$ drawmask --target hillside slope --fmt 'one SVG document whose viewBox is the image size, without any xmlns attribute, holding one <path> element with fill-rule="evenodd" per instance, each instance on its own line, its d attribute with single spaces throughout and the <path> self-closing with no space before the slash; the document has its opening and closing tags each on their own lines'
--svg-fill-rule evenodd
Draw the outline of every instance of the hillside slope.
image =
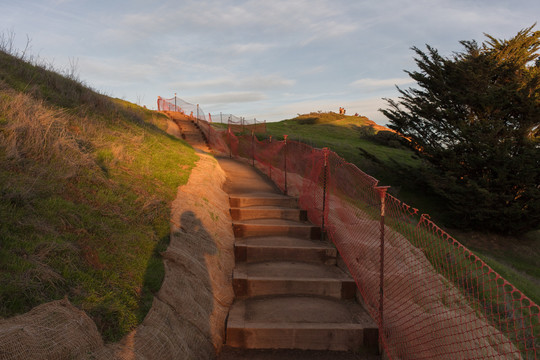
<svg viewBox="0 0 540 360">
<path fill-rule="evenodd" d="M 332 112 L 326 113 L 316 113 L 312 112 L 292 119 L 267 124 L 267 132 L 276 138 L 282 138 L 284 134 L 288 135 L 289 139 L 302 141 L 319 148 L 327 147 L 358 167 L 379 180 L 382 185 L 392 185 L 394 194 L 398 195 L 408 202 L 414 202 L 425 208 L 432 208 L 424 197 L 418 197 L 415 190 L 411 189 L 415 182 L 412 178 L 410 185 L 408 181 L 423 165 L 418 157 L 401 143 L 402 139 L 391 130 L 377 124 L 365 117 L 341 115 Z"/>
<path fill-rule="evenodd" d="M 160 114 L 94 92 L 76 79 L 64 77 L 55 72 L 0 51 L 0 219 L 0 317 L 8 317 L 25 312 L 38 304 L 65 297 L 90 315 L 107 341 L 117 340 L 141 322 L 150 307 L 154 293 L 160 289 L 164 274 L 160 252 L 164 250 L 169 240 L 170 205 L 176 194 L 178 186 L 186 182 L 196 159 L 193 149 L 184 142 L 166 134 L 167 118 Z"/>
<path fill-rule="evenodd" d="M 289 139 L 298 140 L 319 148 L 327 147 L 358 167 L 379 180 L 381 185 L 391 185 L 389 191 L 407 204 L 419 209 L 421 213 L 428 213 L 437 224 L 444 227 L 449 216 L 445 202 L 437 195 L 429 192 L 422 174 L 425 165 L 414 153 L 404 145 L 398 136 L 383 129 L 373 127 L 373 123 L 366 118 L 362 117 L 340 115 L 335 113 L 309 113 L 292 119 L 267 124 L 268 133 L 277 139 L 282 139 L 285 133 Z M 462 231 L 461 229 L 448 229 L 449 233 L 479 255 L 491 266 L 536 302 L 540 304 L 540 229 L 520 237 L 512 236 L 499 236 L 494 234 Z"/>
</svg>

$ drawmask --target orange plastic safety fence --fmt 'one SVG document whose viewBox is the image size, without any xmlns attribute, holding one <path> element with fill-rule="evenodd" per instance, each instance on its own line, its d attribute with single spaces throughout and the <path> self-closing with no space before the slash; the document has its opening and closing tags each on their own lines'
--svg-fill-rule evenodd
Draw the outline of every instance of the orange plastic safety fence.
<svg viewBox="0 0 540 360">
<path fill-rule="evenodd" d="M 283 171 L 284 167 L 285 155 L 284 151 L 285 141 L 273 141 L 270 139 L 259 141 L 256 136 L 254 139 L 255 143 L 254 152 L 255 162 L 255 166 L 268 176 L 282 191 L 285 191 L 285 172 Z"/>
<path fill-rule="evenodd" d="M 198 105 L 191 104 L 177 97 L 169 99 L 165 99 L 159 96 L 158 95 L 157 106 L 159 111 L 170 111 L 179 112 L 186 115 L 199 120 L 207 121 L 211 122 L 211 117 L 206 115 L 202 108 Z"/>
<path fill-rule="evenodd" d="M 228 118 L 228 126 L 231 131 L 235 133 L 240 133 L 251 134 L 252 132 L 257 133 L 266 133 L 266 121 L 257 121 L 256 119 L 250 120 L 242 118 L 237 117 L 231 114 Z"/>
<path fill-rule="evenodd" d="M 229 123 L 228 127 L 229 125 L 230 130 L 236 133 L 245 133 L 250 134 L 251 132 L 260 133 L 266 133 L 266 124 L 264 121 L 263 123 L 245 124 L 235 124 Z"/>
<path fill-rule="evenodd" d="M 427 215 L 422 215 L 378 186 L 378 181 L 329 150 L 317 149 L 296 141 L 259 140 L 252 135 L 236 136 L 232 131 L 219 131 L 209 125 L 206 131 L 211 146 L 254 165 L 270 177 L 282 191 L 299 198 L 300 206 L 307 210 L 310 221 L 322 227 L 330 240 L 334 243 L 356 282 L 366 308 L 378 324 L 381 344 L 387 357 L 391 359 L 536 359 L 540 356 L 540 307 L 512 285 L 474 254 L 431 221 Z"/>
</svg>

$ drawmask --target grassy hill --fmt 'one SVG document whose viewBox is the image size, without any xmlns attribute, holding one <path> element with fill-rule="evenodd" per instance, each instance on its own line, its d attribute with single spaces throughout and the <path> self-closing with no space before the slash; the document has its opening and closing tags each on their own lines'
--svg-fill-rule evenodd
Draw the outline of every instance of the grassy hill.
<svg viewBox="0 0 540 360">
<path fill-rule="evenodd" d="M 436 195 L 425 193 L 423 184 L 419 176 L 420 170 L 424 164 L 413 152 L 403 145 L 401 138 L 388 129 L 378 125 L 365 117 L 342 115 L 331 112 L 327 113 L 313 113 L 300 115 L 296 118 L 273 123 L 267 123 L 267 132 L 275 138 L 282 138 L 285 133 L 290 139 L 302 141 L 319 148 L 327 147 L 358 167 L 379 180 L 381 185 L 391 185 L 391 193 L 404 201 L 422 209 L 431 214 L 437 214 L 440 219 L 446 216 L 445 211 L 438 204 L 440 200 Z"/>
<path fill-rule="evenodd" d="M 391 185 L 390 192 L 406 203 L 419 209 L 423 213 L 428 213 L 437 224 L 443 227 L 449 222 L 449 214 L 443 200 L 429 191 L 422 176 L 422 170 L 425 164 L 393 134 L 364 117 L 348 116 L 331 113 L 313 113 L 300 115 L 296 118 L 273 123 L 267 123 L 267 133 L 281 140 L 286 133 L 290 139 L 298 140 L 319 148 L 328 147 L 350 162 L 355 164 L 362 170 L 380 180 L 380 185 Z M 540 300 L 540 229 L 519 237 L 511 236 L 499 236 L 494 234 L 464 231 L 448 227 L 447 231 L 485 260 L 489 265 L 523 291 L 538 304 Z"/>
<path fill-rule="evenodd" d="M 160 288 L 164 274 L 160 253 L 166 248 L 169 238 L 170 203 L 175 198 L 178 186 L 186 182 L 196 159 L 193 149 L 184 142 L 167 135 L 167 117 L 118 99 L 113 99 L 93 91 L 76 79 L 64 77 L 47 67 L 30 63 L 0 50 L 0 317 L 8 317 L 25 312 L 38 304 L 65 297 L 92 316 L 107 341 L 117 340 L 140 322 L 150 308 L 153 296 Z"/>
</svg>

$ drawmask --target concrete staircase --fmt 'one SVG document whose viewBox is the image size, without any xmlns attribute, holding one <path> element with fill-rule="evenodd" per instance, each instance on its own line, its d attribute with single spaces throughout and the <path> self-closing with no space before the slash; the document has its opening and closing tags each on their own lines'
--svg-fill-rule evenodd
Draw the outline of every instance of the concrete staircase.
<svg viewBox="0 0 540 360">
<path fill-rule="evenodd" d="M 235 249 L 236 267 L 233 274 L 233 283 L 236 299 L 230 310 L 227 325 L 226 345 L 233 348 L 254 349 L 295 349 L 363 352 L 366 348 L 372 352 L 377 352 L 377 327 L 365 311 L 355 300 L 356 287 L 352 278 L 337 266 L 337 251 L 332 245 L 321 240 L 320 229 L 307 222 L 306 212 L 298 208 L 296 199 L 271 192 L 264 193 L 230 194 L 231 213 L 236 240 Z"/>
</svg>

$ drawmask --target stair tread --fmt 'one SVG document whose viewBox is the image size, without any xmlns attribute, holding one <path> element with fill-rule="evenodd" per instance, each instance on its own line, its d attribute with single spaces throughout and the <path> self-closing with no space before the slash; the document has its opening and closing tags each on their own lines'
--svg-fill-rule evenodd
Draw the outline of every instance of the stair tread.
<svg viewBox="0 0 540 360">
<path fill-rule="evenodd" d="M 251 237 L 236 239 L 235 246 L 262 247 L 298 248 L 330 249 L 334 249 L 334 247 L 329 243 L 325 241 L 316 240 L 284 236 L 264 236 L 260 237 Z"/>
<path fill-rule="evenodd" d="M 274 219 L 272 218 L 268 219 L 262 218 L 264 219 L 257 219 L 241 220 L 233 221 L 233 225 L 245 225 L 268 226 L 289 226 L 308 227 L 312 228 L 313 227 L 317 227 L 312 224 L 306 221 L 299 221 L 283 219 L 276 218 Z"/>
<path fill-rule="evenodd" d="M 341 360 L 381 360 L 380 356 L 376 355 L 371 352 L 345 351 L 313 350 L 285 349 L 252 349 L 234 348 L 229 346 L 225 346 L 219 355 L 217 360 L 237 360 L 241 359 L 260 360 Z"/>
<path fill-rule="evenodd" d="M 242 210 L 281 210 L 300 211 L 304 211 L 296 207 L 287 207 L 283 206 L 267 205 L 252 205 L 254 206 L 236 207 L 232 207 L 229 209 L 233 210 L 237 210 L 235 209 Z"/>
<path fill-rule="evenodd" d="M 251 192 L 247 193 L 241 193 L 229 194 L 229 198 L 255 199 L 295 199 L 291 197 L 290 196 L 284 195 L 278 193 L 270 192 Z"/>
<path fill-rule="evenodd" d="M 310 328 L 339 327 L 349 327 L 376 328 L 375 323 L 361 306 L 353 300 L 340 300 L 331 298 L 311 296 L 271 296 L 267 297 L 251 298 L 238 300 L 232 305 L 229 317 L 228 327 L 236 326 L 249 327 L 296 327 Z"/>
<path fill-rule="evenodd" d="M 249 279 L 263 279 L 316 281 L 353 281 L 351 277 L 336 266 L 332 266 L 321 264 L 287 261 L 268 261 L 256 263 L 237 263 L 234 273 L 235 278 L 243 277 Z"/>
</svg>

